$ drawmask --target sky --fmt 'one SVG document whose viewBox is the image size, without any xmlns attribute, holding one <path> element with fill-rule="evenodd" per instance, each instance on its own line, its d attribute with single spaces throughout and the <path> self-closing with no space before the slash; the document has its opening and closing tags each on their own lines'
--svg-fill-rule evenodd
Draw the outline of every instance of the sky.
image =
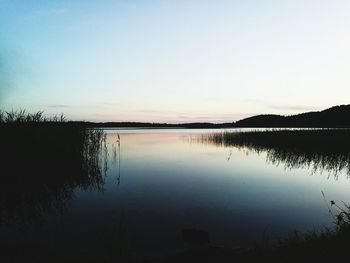
<svg viewBox="0 0 350 263">
<path fill-rule="evenodd" d="M 257 114 L 268 113 L 287 115 L 322 109 L 350 102 L 350 0 L 229 0 L 95 0 L 65 0 L 0 0 L 0 108 L 6 110 L 22 108 L 32 112 L 42 110 L 48 115 L 64 113 L 70 120 L 107 121 L 142 121 L 175 123 L 184 122 L 229 122 Z"/>
</svg>

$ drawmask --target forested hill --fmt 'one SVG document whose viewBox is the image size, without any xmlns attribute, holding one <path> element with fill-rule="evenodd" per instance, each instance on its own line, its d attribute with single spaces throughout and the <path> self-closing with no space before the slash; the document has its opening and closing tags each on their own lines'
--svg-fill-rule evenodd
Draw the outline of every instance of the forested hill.
<svg viewBox="0 0 350 263">
<path fill-rule="evenodd" d="M 321 111 L 303 113 L 301 114 L 288 116 L 276 115 L 259 115 L 251 117 L 238 121 L 233 125 L 236 127 L 326 127 L 350 127 L 350 105 L 340 105 L 342 106 L 337 106 Z"/>
</svg>

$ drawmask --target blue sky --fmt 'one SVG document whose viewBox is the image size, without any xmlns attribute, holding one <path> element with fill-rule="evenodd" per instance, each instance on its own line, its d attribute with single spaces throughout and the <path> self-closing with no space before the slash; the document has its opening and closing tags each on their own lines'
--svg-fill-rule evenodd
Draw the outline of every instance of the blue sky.
<svg viewBox="0 0 350 263">
<path fill-rule="evenodd" d="M 320 110 L 329 106 L 350 103 L 350 15 L 350 1 L 296 0 L 236 1 L 182 0 L 62 1 L 0 0 L 0 106 L 4 109 L 26 108 L 30 111 L 43 110 L 48 114 L 63 113 L 69 118 L 97 121 L 160 121 L 173 122 L 210 121 L 214 122 L 231 121 L 259 113 L 292 114 L 312 110 Z"/>
</svg>

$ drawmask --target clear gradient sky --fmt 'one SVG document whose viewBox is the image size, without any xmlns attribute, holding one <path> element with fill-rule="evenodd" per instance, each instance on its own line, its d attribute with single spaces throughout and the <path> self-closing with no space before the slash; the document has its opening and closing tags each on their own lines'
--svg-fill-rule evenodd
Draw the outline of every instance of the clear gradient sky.
<svg viewBox="0 0 350 263">
<path fill-rule="evenodd" d="M 96 121 L 134 121 L 175 122 L 208 121 L 216 122 L 231 121 L 259 113 L 293 114 L 313 110 L 319 110 L 335 105 L 350 104 L 350 0 L 233 0 L 229 1 L 221 0 L 65 0 L 0 0 L 0 106 L 4 109 L 24 108 L 30 111 L 43 110 L 48 114 L 63 112 L 69 118 Z"/>
</svg>

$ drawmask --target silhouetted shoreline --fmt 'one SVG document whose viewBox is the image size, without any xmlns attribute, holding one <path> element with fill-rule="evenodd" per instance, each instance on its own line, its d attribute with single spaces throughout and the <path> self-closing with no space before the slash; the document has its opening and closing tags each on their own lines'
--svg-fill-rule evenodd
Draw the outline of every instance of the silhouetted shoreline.
<svg viewBox="0 0 350 263">
<path fill-rule="evenodd" d="M 102 128 L 143 128 L 147 129 L 152 128 L 177 129 L 201 129 L 205 128 L 210 129 L 237 128 L 350 128 L 350 104 L 346 105 L 335 106 L 322 111 L 308 112 L 295 115 L 287 116 L 271 114 L 263 114 L 250 117 L 234 122 L 217 123 L 203 122 L 180 123 L 176 124 L 166 123 L 142 122 L 102 122 L 80 121 L 66 121 L 64 116 L 55 116 L 51 119 L 47 119 L 43 117 L 43 111 L 33 114 L 32 118 L 39 117 L 41 121 L 22 121 L 29 124 L 38 123 L 42 124 L 56 122 L 60 121 L 60 123 L 73 123 L 81 127 Z M 0 124 L 9 122 L 3 120 L 5 113 L 0 111 Z M 9 112 L 12 114 L 17 115 L 22 112 L 24 116 L 26 114 L 24 110 L 20 110 L 19 112 Z M 21 124 L 22 120 L 18 121 L 13 122 Z M 39 114 L 39 116 L 34 115 Z"/>
<path fill-rule="evenodd" d="M 288 116 L 269 114 L 257 115 L 234 122 L 219 123 L 199 122 L 174 124 L 164 123 L 138 122 L 76 122 L 89 127 L 114 128 L 122 127 L 125 128 L 175 128 L 198 129 L 208 128 L 211 129 L 234 128 L 350 128 L 350 105 L 342 105 L 329 108 L 323 111 L 311 112 Z"/>
</svg>

